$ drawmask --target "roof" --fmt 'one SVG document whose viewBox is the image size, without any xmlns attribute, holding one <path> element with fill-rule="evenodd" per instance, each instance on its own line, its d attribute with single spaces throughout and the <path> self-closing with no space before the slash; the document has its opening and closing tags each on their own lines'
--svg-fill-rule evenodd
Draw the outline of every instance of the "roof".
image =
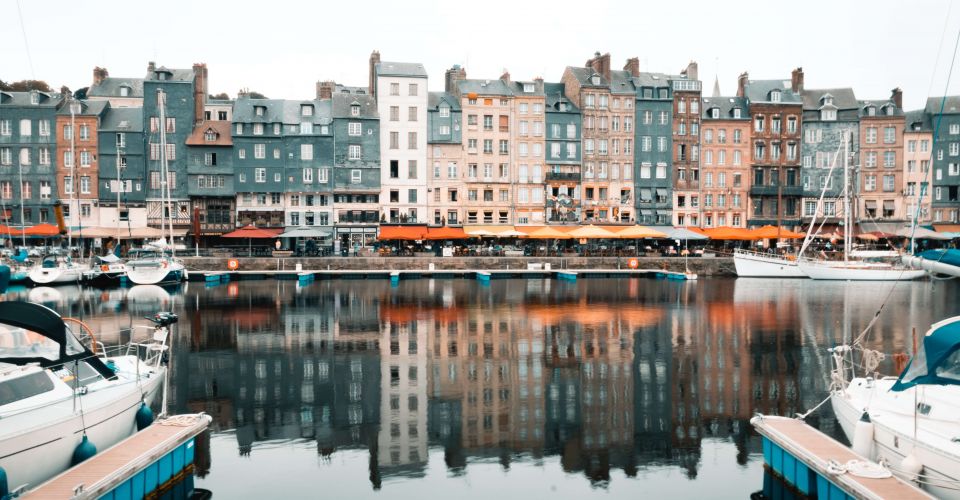
<svg viewBox="0 0 960 500">
<path fill-rule="evenodd" d="M 230 99 L 206 99 L 206 105 L 218 106 L 233 105 L 234 100 Z"/>
<path fill-rule="evenodd" d="M 106 77 L 98 84 L 91 85 L 88 89 L 87 94 L 88 97 L 121 97 L 120 90 L 121 86 L 126 86 L 131 89 L 130 94 L 122 97 L 143 98 L 144 96 L 143 85 L 144 79 L 140 78 L 124 78 Z"/>
<path fill-rule="evenodd" d="M 376 74 L 379 76 L 395 76 L 402 77 L 427 78 L 427 73 L 422 64 L 418 63 L 390 62 L 385 61 L 376 64 Z"/>
<path fill-rule="evenodd" d="M 543 97 L 544 95 L 543 91 L 538 92 L 536 89 L 537 83 L 533 81 L 512 81 L 507 84 L 513 91 L 516 96 L 520 96 L 524 97 L 528 96 L 535 97 Z M 525 85 L 534 85 L 534 92 L 527 92 L 523 89 Z"/>
<path fill-rule="evenodd" d="M 635 87 L 670 87 L 670 80 L 682 78 L 682 77 L 662 73 L 650 72 L 642 72 L 637 76 L 632 78 Z"/>
<path fill-rule="evenodd" d="M 601 73 L 597 72 L 592 68 L 586 67 L 578 67 L 568 66 L 567 69 L 579 82 L 581 86 L 592 87 L 609 87 L 609 82 Z M 599 81 L 600 83 L 596 85 L 592 83 L 591 78 L 595 75 L 599 76 L 600 80 Z"/>
<path fill-rule="evenodd" d="M 513 96 L 515 93 L 510 84 L 498 79 L 489 80 L 470 79 L 457 81 L 458 87 L 461 95 L 471 93 L 475 93 L 479 95 L 490 96 Z"/>
<path fill-rule="evenodd" d="M 109 106 L 109 102 L 105 100 L 85 100 L 81 102 L 81 111 L 76 116 L 94 116 L 101 115 Z M 70 105 L 65 105 L 57 111 L 57 115 L 70 115 Z"/>
<path fill-rule="evenodd" d="M 733 109 L 738 108 L 742 110 L 739 120 L 749 120 L 750 118 L 748 111 L 748 107 L 745 98 L 736 96 L 723 96 L 719 97 L 704 97 L 702 100 L 702 119 L 713 119 L 711 110 L 715 108 L 720 108 L 720 117 L 717 119 L 728 120 L 733 119 Z"/>
<path fill-rule="evenodd" d="M 943 114 L 955 114 L 960 113 L 960 96 L 946 96 L 945 101 L 943 96 L 939 96 L 937 97 L 928 97 L 924 111 L 929 114 L 939 114 L 941 109 L 941 104 L 943 104 Z"/>
<path fill-rule="evenodd" d="M 899 108 L 889 99 L 883 99 L 879 100 L 858 100 L 860 112 L 860 116 L 863 117 L 867 116 L 866 109 L 871 105 L 876 107 L 876 117 L 893 116 L 903 116 L 903 110 Z M 894 111 L 892 115 L 886 115 L 882 110 L 887 107 L 893 107 Z"/>
<path fill-rule="evenodd" d="M 0 104 L 9 106 L 49 107 L 58 105 L 62 100 L 61 94 L 53 92 L 47 92 L 37 91 L 40 96 L 40 104 L 31 104 L 31 94 L 35 91 L 0 91 Z"/>
<path fill-rule="evenodd" d="M 191 134 L 186 139 L 186 144 L 192 146 L 232 146 L 231 127 L 231 123 L 227 121 L 216 121 L 212 120 L 208 121 L 205 120 L 195 126 Z M 212 130 L 216 135 L 216 140 L 211 142 L 206 140 L 206 132 Z"/>
<path fill-rule="evenodd" d="M 833 97 L 833 105 L 839 109 L 856 109 L 859 105 L 852 88 L 846 88 L 812 89 L 805 89 L 801 91 L 804 110 L 819 110 L 822 105 L 822 99 L 824 95 L 828 94 Z"/>
<path fill-rule="evenodd" d="M 241 97 L 234 102 L 233 122 L 273 123 L 296 124 L 307 122 L 318 124 L 326 124 L 332 122 L 331 104 L 329 100 L 293 100 L 271 99 L 253 99 L 246 97 Z M 312 116 L 303 116 L 301 110 L 304 105 L 313 106 L 314 110 Z M 263 107 L 265 112 L 259 117 L 255 111 L 257 107 Z"/>
<path fill-rule="evenodd" d="M 171 76 L 163 81 L 186 82 L 192 82 L 194 79 L 194 72 L 192 68 L 182 69 L 178 69 L 168 68 L 161 66 L 152 71 L 148 71 L 143 81 L 160 81 L 157 77 L 158 74 L 163 72 L 167 73 Z"/>
<path fill-rule="evenodd" d="M 791 89 L 789 80 L 748 80 L 745 86 L 745 95 L 750 103 L 771 103 L 770 93 L 775 90 L 781 91 L 781 98 L 778 104 L 802 104 L 803 102 L 800 96 L 794 93 Z"/>
<path fill-rule="evenodd" d="M 460 100 L 452 94 L 445 92 L 429 92 L 428 97 L 428 110 L 437 110 L 442 102 L 447 104 L 451 109 L 451 110 L 456 112 L 461 110 Z"/>
<path fill-rule="evenodd" d="M 143 108 L 139 107 L 129 107 L 127 108 L 108 108 L 102 119 L 99 129 L 102 132 L 106 131 L 123 132 L 143 132 Z"/>
<path fill-rule="evenodd" d="M 613 94 L 627 94 L 634 95 L 636 91 L 632 76 L 628 71 L 622 70 L 611 70 L 611 76 L 610 89 Z"/>
<path fill-rule="evenodd" d="M 905 132 L 916 131 L 932 132 L 933 128 L 932 124 L 931 115 L 922 110 L 914 110 L 903 113 L 905 114 L 905 123 L 906 125 Z"/>
<path fill-rule="evenodd" d="M 545 105 L 547 112 L 557 112 L 578 113 L 579 111 L 575 105 L 566 97 L 564 92 L 565 86 L 561 83 L 544 83 Z M 567 107 L 565 111 L 560 111 L 557 105 L 561 100 L 567 103 Z"/>
<path fill-rule="evenodd" d="M 368 94 L 359 95 L 355 94 L 334 93 L 332 97 L 332 116 L 335 118 L 358 118 L 375 119 L 379 117 L 376 101 L 374 97 Z M 360 113 L 358 117 L 351 114 L 351 107 L 354 105 L 360 105 Z"/>
</svg>

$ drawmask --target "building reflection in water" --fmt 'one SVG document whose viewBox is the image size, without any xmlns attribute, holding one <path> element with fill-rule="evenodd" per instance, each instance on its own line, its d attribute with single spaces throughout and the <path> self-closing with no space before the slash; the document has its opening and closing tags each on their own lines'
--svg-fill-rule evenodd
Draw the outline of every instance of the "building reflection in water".
<svg viewBox="0 0 960 500">
<path fill-rule="evenodd" d="M 859 333 L 887 290 L 809 284 L 800 280 L 715 280 L 706 284 L 642 280 L 586 280 L 573 284 L 545 280 L 497 281 L 483 287 L 466 280 L 408 280 L 392 288 L 379 281 L 320 281 L 306 287 L 281 281 L 234 284 L 230 294 L 220 287 L 195 286 L 162 294 L 150 289 L 133 296 L 83 295 L 58 306 L 93 317 L 120 342 L 145 307 L 170 307 L 181 314 L 173 371 L 172 397 L 178 411 L 204 411 L 214 416 L 213 432 L 234 432 L 239 454 L 256 454 L 256 448 L 291 442 L 314 443 L 321 463 L 345 449 L 365 450 L 369 457 L 369 479 L 376 490 L 392 478 L 425 476 L 433 450 L 441 450 L 449 474 L 465 474 L 471 462 L 495 461 L 508 470 L 514 462 L 556 457 L 565 472 L 581 474 L 598 487 L 608 483 L 615 468 L 630 477 L 652 467 L 678 467 L 694 479 L 701 467 L 704 439 L 733 442 L 740 466 L 761 448 L 747 421 L 754 412 L 790 415 L 810 409 L 826 396 L 828 363 L 825 348 Z M 886 352 L 903 351 L 909 344 L 909 327 L 930 324 L 932 312 L 951 309 L 943 297 L 919 311 L 907 304 L 929 297 L 913 287 L 900 291 L 904 320 L 879 323 L 872 342 Z M 837 432 L 830 412 L 820 412 L 810 419 L 830 434 Z"/>
</svg>

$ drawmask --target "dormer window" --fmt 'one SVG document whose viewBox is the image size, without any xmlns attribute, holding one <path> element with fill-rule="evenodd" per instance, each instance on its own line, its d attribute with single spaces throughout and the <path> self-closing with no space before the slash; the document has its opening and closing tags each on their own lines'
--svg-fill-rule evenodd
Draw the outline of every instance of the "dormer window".
<svg viewBox="0 0 960 500">
<path fill-rule="evenodd" d="M 204 140 L 207 142 L 215 142 L 217 139 L 217 134 L 213 129 L 209 129 L 205 132 L 204 136 Z"/>
<path fill-rule="evenodd" d="M 560 102 L 558 106 L 559 111 L 563 112 L 567 111 L 567 103 L 564 102 Z"/>
<path fill-rule="evenodd" d="M 309 116 L 313 116 L 313 106 L 311 105 L 302 105 L 301 108 L 301 116 L 307 117 Z"/>
<path fill-rule="evenodd" d="M 442 104 L 439 108 L 439 116 L 445 118 L 449 117 L 450 115 L 450 108 L 447 104 Z"/>
<path fill-rule="evenodd" d="M 711 118 L 715 119 L 719 119 L 720 115 L 720 109 L 718 108 L 711 108 L 710 112 L 711 116 Z"/>
<path fill-rule="evenodd" d="M 824 105 L 833 105 L 833 100 L 834 100 L 833 96 L 829 94 L 825 94 L 822 98 L 822 101 Z"/>
<path fill-rule="evenodd" d="M 121 86 L 119 89 L 119 93 L 121 97 L 128 97 L 130 94 L 130 87 L 126 86 Z"/>
<path fill-rule="evenodd" d="M 821 121 L 835 121 L 837 117 L 837 111 L 834 109 L 821 109 Z"/>
<path fill-rule="evenodd" d="M 888 116 L 892 116 L 894 113 L 894 106 L 890 105 L 889 105 L 884 108 L 884 114 Z"/>
<path fill-rule="evenodd" d="M 534 84 L 530 83 L 524 83 L 523 86 L 523 91 L 526 93 L 532 93 L 536 90 Z"/>
<path fill-rule="evenodd" d="M 30 96 L 30 100 L 32 105 L 38 105 L 40 100 L 39 96 L 39 92 L 33 91 Z"/>
<path fill-rule="evenodd" d="M 255 106 L 254 108 L 256 116 L 260 117 L 264 116 L 266 107 L 262 106 Z"/>
<path fill-rule="evenodd" d="M 875 116 L 876 114 L 876 108 L 873 106 L 869 106 L 866 108 L 866 112 L 867 116 Z"/>
<path fill-rule="evenodd" d="M 591 83 L 594 85 L 600 85 L 600 76 L 596 74 L 595 74 L 591 76 Z"/>
<path fill-rule="evenodd" d="M 770 98 L 771 102 L 777 103 L 781 102 L 782 93 L 779 90 L 775 90 L 770 92 Z"/>
<path fill-rule="evenodd" d="M 739 108 L 734 108 L 733 111 L 733 118 L 738 119 L 742 118 L 741 117 L 741 109 Z"/>
<path fill-rule="evenodd" d="M 360 116 L 360 108 L 359 104 L 355 104 L 351 105 L 351 116 Z"/>
</svg>

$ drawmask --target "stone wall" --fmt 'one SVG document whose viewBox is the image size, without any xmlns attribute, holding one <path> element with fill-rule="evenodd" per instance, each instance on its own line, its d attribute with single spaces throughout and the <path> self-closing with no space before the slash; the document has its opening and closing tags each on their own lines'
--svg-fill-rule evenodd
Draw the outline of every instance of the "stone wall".
<svg viewBox="0 0 960 500">
<path fill-rule="evenodd" d="M 239 270 L 294 270 L 299 262 L 305 271 L 316 270 L 427 270 L 432 262 L 437 270 L 459 270 L 526 269 L 529 263 L 550 263 L 553 269 L 629 269 L 629 258 L 605 257 L 395 257 L 328 257 L 306 258 L 239 258 Z M 685 267 L 701 276 L 736 276 L 732 259 L 728 257 L 712 258 L 690 258 L 640 257 L 637 264 L 639 269 L 663 269 L 673 271 L 684 271 Z M 227 258 L 205 257 L 188 257 L 183 260 L 190 271 L 227 271 Z"/>
</svg>

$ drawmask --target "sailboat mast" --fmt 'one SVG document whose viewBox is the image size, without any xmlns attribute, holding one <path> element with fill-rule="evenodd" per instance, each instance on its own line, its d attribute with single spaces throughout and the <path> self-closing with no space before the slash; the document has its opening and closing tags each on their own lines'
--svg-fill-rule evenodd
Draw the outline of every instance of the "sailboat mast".
<svg viewBox="0 0 960 500">
<path fill-rule="evenodd" d="M 25 216 L 25 210 L 24 206 L 25 202 L 25 198 L 21 194 L 20 201 L 20 216 L 21 228 L 22 246 L 26 249 L 26 237 L 25 239 L 26 222 L 24 218 Z M 20 185 L 21 193 L 24 187 L 22 176 L 22 164 L 18 162 L 18 174 Z"/>
<path fill-rule="evenodd" d="M 76 171 L 75 167 L 77 160 L 75 150 L 75 139 L 77 131 L 75 124 L 75 113 L 76 109 L 75 102 L 71 100 L 70 104 L 71 126 L 70 146 L 71 162 L 69 166 L 70 172 L 70 197 L 68 203 L 70 214 L 70 219 L 71 223 L 75 215 L 73 208 L 74 194 L 76 183 L 75 184 Z M 68 255 L 72 254 L 72 233 L 69 226 L 73 225 L 68 223 Z"/>
<path fill-rule="evenodd" d="M 848 262 L 849 258 L 849 247 L 852 243 L 852 239 L 853 235 L 851 225 L 852 219 L 850 215 L 851 202 L 850 199 L 849 166 L 849 137 L 845 135 L 844 140 L 844 230 L 845 237 L 843 258 L 844 256 L 844 262 Z"/>
<path fill-rule="evenodd" d="M 162 90 L 158 90 L 160 141 L 161 139 L 161 165 L 163 206 L 165 207 L 166 217 L 162 213 L 161 224 L 161 233 L 166 229 L 165 223 L 169 225 L 170 248 L 172 252 L 174 247 L 173 240 L 173 228 L 172 219 L 168 218 L 172 216 L 172 211 L 170 197 L 169 174 L 168 160 L 166 147 L 165 104 L 165 94 Z"/>
<path fill-rule="evenodd" d="M 121 191 L 123 187 L 121 176 L 121 156 L 124 144 L 117 140 L 116 168 L 117 174 L 117 183 L 116 187 L 117 203 L 116 207 L 117 213 L 116 223 L 117 235 L 115 245 L 119 245 L 121 237 L 121 212 L 120 208 L 121 202 Z M 124 136 L 124 142 L 125 140 L 125 134 Z"/>
</svg>

